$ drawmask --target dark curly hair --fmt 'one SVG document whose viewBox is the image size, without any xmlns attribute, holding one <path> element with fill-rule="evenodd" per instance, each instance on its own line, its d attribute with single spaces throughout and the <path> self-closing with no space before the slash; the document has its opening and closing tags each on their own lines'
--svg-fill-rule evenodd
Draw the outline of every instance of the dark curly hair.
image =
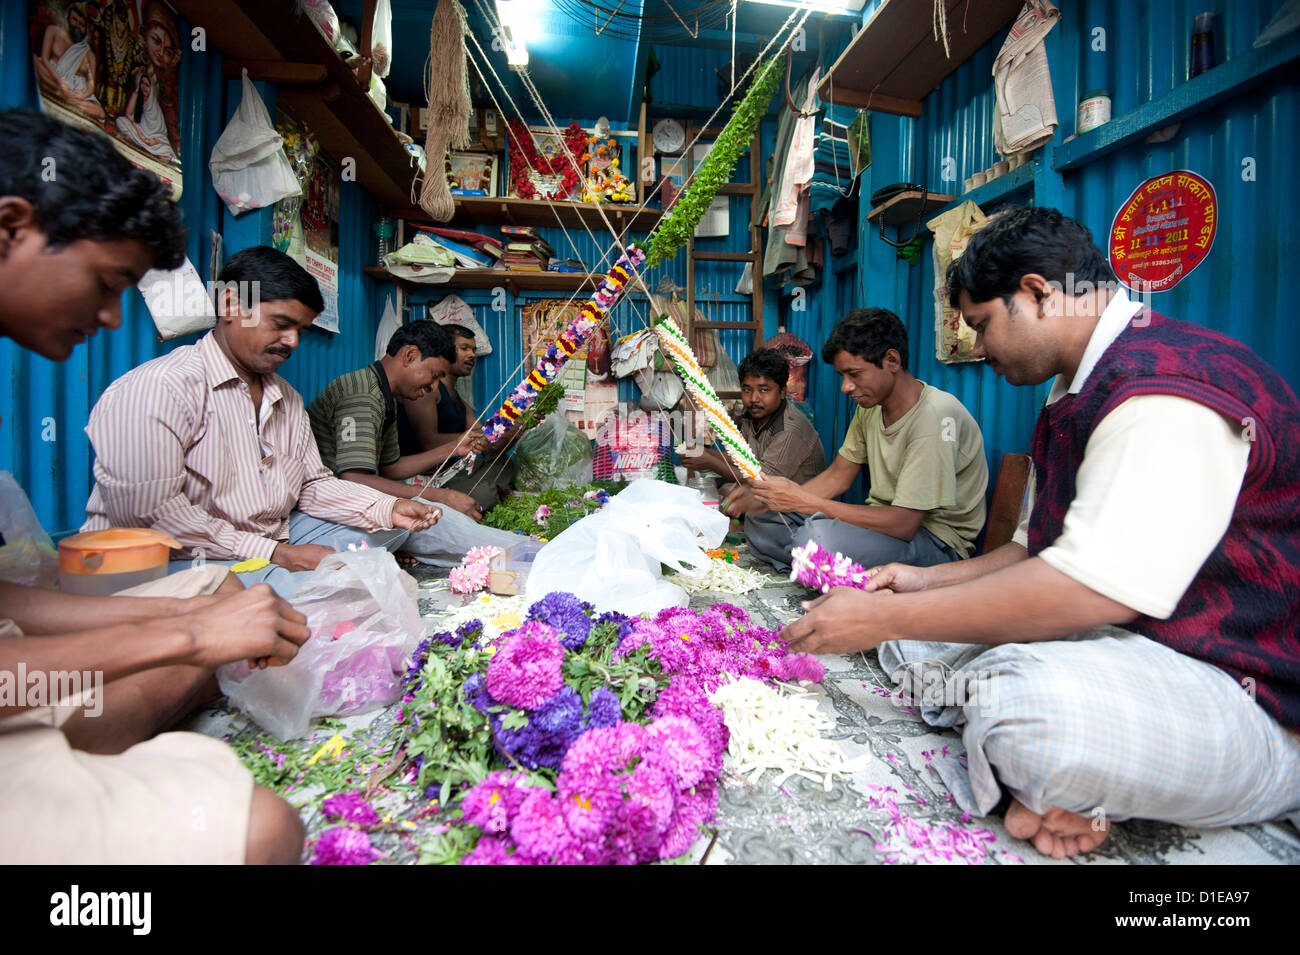
<svg viewBox="0 0 1300 955">
<path fill-rule="evenodd" d="M 782 388 L 786 387 L 789 374 L 789 364 L 787 358 L 778 350 L 771 348 L 760 348 L 750 353 L 739 365 L 738 376 L 742 383 L 749 376 L 768 378 Z"/>
<path fill-rule="evenodd" d="M 1008 306 L 1024 275 L 1037 273 L 1063 290 L 1082 289 L 1089 292 L 1098 286 L 1114 286 L 1116 279 L 1105 255 L 1093 241 L 1091 233 L 1083 224 L 1064 215 L 1056 209 L 1040 207 L 1013 207 L 995 218 L 972 236 L 963 254 L 951 263 L 946 274 L 950 305 L 956 309 L 962 290 L 977 304 L 1000 297 Z"/>
<path fill-rule="evenodd" d="M 175 269 L 185 260 L 186 231 L 179 208 L 170 200 L 168 190 L 156 176 L 133 165 L 119 153 L 106 135 L 70 126 L 29 109 L 0 110 L 0 195 L 22 197 L 32 205 L 34 218 L 54 249 L 80 239 L 107 241 L 122 239 L 136 239 L 152 251 L 155 269 Z"/>
<path fill-rule="evenodd" d="M 878 308 L 863 308 L 852 310 L 836 324 L 822 348 L 823 362 L 833 364 L 835 356 L 841 351 L 847 352 L 879 367 L 883 367 L 883 359 L 888 350 L 893 349 L 898 352 L 901 366 L 906 370 L 908 362 L 908 347 L 906 330 L 900 318 L 889 310 Z"/>
<path fill-rule="evenodd" d="M 399 327 L 388 342 L 386 350 L 389 356 L 395 356 L 405 345 L 414 345 L 419 349 L 422 359 L 441 357 L 450 364 L 454 364 L 456 360 L 455 338 L 449 330 L 431 320 L 424 319 L 415 321 Z"/>
</svg>

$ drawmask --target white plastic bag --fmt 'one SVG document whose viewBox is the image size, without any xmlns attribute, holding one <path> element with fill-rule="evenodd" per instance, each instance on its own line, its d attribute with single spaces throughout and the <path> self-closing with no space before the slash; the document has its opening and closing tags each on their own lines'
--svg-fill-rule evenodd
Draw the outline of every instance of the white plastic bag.
<svg viewBox="0 0 1300 955">
<path fill-rule="evenodd" d="M 243 72 L 243 95 L 240 105 L 215 145 L 210 158 L 214 187 L 233 215 L 253 209 L 269 206 L 282 199 L 301 195 L 301 188 L 282 146 L 282 137 L 274 128 L 265 105 L 245 68 Z"/>
<path fill-rule="evenodd" d="M 289 665 L 252 671 L 245 661 L 218 668 L 219 686 L 233 704 L 274 735 L 285 740 L 305 736 L 314 717 L 361 714 L 395 702 L 401 694 L 401 677 L 423 633 L 414 579 L 399 569 L 392 555 L 384 549 L 336 552 L 325 557 L 293 598 L 293 606 L 305 615 L 312 635 Z"/>
<path fill-rule="evenodd" d="M 686 575 L 699 576 L 708 572 L 713 562 L 702 549 L 720 547 L 729 527 L 729 519 L 715 509 L 704 506 L 699 491 L 662 482 L 645 480 L 633 482 L 598 512 L 578 521 L 548 543 L 537 555 L 525 587 L 530 603 L 553 591 L 567 591 L 593 604 L 600 613 L 615 610 L 626 614 L 653 613 L 670 606 L 686 606 L 689 598 L 682 588 L 662 578 L 661 564 Z"/>
<path fill-rule="evenodd" d="M 392 14 L 389 0 L 377 0 L 371 35 L 371 55 L 374 73 L 380 77 L 386 77 L 390 74 L 393 47 L 392 42 Z"/>
<path fill-rule="evenodd" d="M 379 362 L 387 353 L 388 342 L 401 326 L 391 295 L 386 297 L 384 310 L 377 329 L 375 345 L 375 360 Z"/>
<path fill-rule="evenodd" d="M 57 552 L 51 539 L 42 527 L 27 496 L 9 471 L 0 471 L 0 532 L 3 536 L 3 543 L 0 547 L 0 579 L 8 582 L 52 590 L 57 582 L 59 572 Z"/>
</svg>

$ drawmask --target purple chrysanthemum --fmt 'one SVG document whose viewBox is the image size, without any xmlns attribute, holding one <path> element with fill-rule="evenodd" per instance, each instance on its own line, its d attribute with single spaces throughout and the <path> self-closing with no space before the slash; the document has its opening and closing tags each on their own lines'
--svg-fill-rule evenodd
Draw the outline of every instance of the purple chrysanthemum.
<svg viewBox="0 0 1300 955">
<path fill-rule="evenodd" d="M 564 683 L 561 671 L 565 649 L 551 628 L 537 621 L 528 621 L 517 630 L 503 637 L 487 669 L 486 686 L 493 699 L 524 709 L 532 710 L 554 695 Z"/>
<path fill-rule="evenodd" d="M 493 704 L 485 685 L 486 681 L 482 672 L 475 672 L 468 677 L 463 685 L 463 691 L 466 699 L 477 711 L 485 713 Z"/>
<path fill-rule="evenodd" d="M 311 864 L 316 865 L 368 865 L 380 854 L 374 848 L 367 834 L 361 831 L 346 827 L 334 827 L 324 831 L 316 842 Z"/>
<path fill-rule="evenodd" d="M 609 687 L 600 686 L 592 692 L 587 708 L 587 712 L 583 728 L 595 728 L 613 726 L 622 719 L 622 710 L 619 698 Z"/>
<path fill-rule="evenodd" d="M 583 846 L 568 829 L 559 805 L 552 792 L 537 788 L 532 790 L 524 801 L 511 827 L 511 835 L 523 859 L 534 864 L 574 864 L 584 861 Z"/>
<path fill-rule="evenodd" d="M 548 594 L 533 604 L 528 612 L 528 619 L 540 621 L 548 625 L 559 635 L 565 648 L 574 651 L 582 649 L 590 632 L 592 620 L 586 611 L 591 607 L 570 593 L 557 591 Z"/>
<path fill-rule="evenodd" d="M 378 824 L 380 817 L 367 800 L 357 792 L 347 792 L 332 795 L 323 802 L 322 811 L 328 816 L 335 816 L 343 821 L 367 827 Z"/>
</svg>

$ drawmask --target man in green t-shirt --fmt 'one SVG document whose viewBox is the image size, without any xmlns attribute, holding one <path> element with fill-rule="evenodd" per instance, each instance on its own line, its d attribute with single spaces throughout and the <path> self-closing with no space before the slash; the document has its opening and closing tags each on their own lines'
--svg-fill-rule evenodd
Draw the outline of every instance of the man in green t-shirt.
<svg viewBox="0 0 1300 955">
<path fill-rule="evenodd" d="M 445 375 L 456 354 L 451 333 L 428 319 L 403 325 L 391 336 L 385 355 L 371 365 L 336 378 L 309 404 L 308 413 L 323 465 L 339 477 L 400 498 L 411 498 L 443 507 L 443 516 L 436 526 L 410 535 L 401 549 L 425 563 L 454 567 L 469 549 L 479 546 L 510 547 L 516 536 L 481 525 L 482 515 L 474 498 L 460 491 L 403 482 L 425 471 L 433 472 L 449 455 L 450 445 L 414 455 L 400 455 L 396 416 L 397 399 L 413 399 L 430 393 Z"/>
<path fill-rule="evenodd" d="M 781 512 L 786 520 L 761 524 L 763 533 L 749 535 L 750 549 L 782 571 L 790 569 L 790 549 L 814 541 L 867 567 L 901 560 L 921 567 L 968 557 L 985 518 L 985 498 L 988 476 L 981 432 L 973 418 L 956 398 L 915 378 L 906 370 L 908 350 L 905 327 L 897 316 L 884 309 L 854 309 L 836 325 L 822 349 L 822 357 L 842 379 L 841 389 L 858 407 L 837 457 L 825 471 L 802 485 L 774 475 L 735 489 L 722 504 L 729 515 Z M 846 492 L 865 468 L 871 487 L 865 504 L 848 504 L 833 500 Z"/>
</svg>

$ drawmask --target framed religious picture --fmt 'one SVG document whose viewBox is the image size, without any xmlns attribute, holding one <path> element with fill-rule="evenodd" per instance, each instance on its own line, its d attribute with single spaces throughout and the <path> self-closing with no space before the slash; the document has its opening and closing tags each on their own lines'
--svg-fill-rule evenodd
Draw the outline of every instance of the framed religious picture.
<svg viewBox="0 0 1300 955">
<path fill-rule="evenodd" d="M 451 193 L 458 196 L 489 197 L 497 197 L 497 159 L 496 154 L 472 152 L 449 152 L 446 161 L 446 173 Z"/>
<path fill-rule="evenodd" d="M 175 15 L 162 0 L 97 0 L 93 3 L 70 0 L 36 0 L 30 4 L 28 27 L 34 74 L 42 110 L 62 121 L 108 133 L 120 152 L 137 165 L 154 172 L 179 199 L 182 182 L 181 146 L 179 132 L 179 67 L 183 50 Z"/>
<path fill-rule="evenodd" d="M 512 120 L 508 127 L 509 197 L 567 201 L 581 200 L 586 174 L 588 134 L 574 122 L 562 130 L 526 126 L 518 120 Z"/>
</svg>

